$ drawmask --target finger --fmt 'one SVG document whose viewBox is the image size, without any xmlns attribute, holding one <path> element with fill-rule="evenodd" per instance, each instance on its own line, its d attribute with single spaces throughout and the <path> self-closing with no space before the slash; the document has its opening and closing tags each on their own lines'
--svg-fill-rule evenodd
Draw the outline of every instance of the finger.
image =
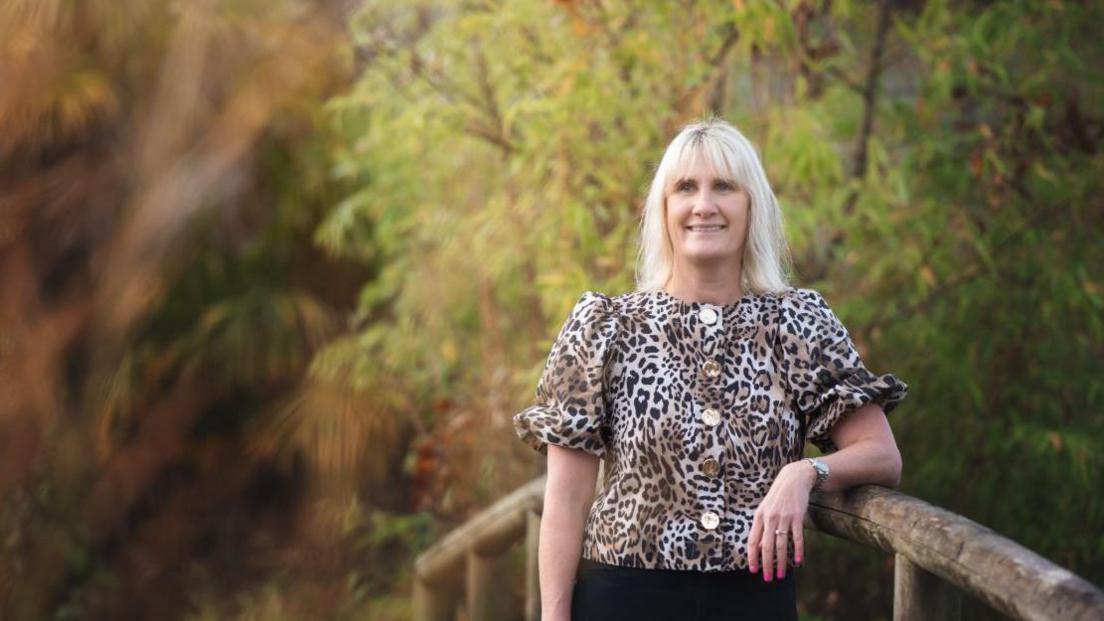
<svg viewBox="0 0 1104 621">
<path fill-rule="evenodd" d="M 775 535 L 776 579 L 784 578 L 787 569 L 788 555 L 789 532 L 782 534 Z M 780 529 L 788 531 L 789 525 L 784 523 L 779 523 Z"/>
<path fill-rule="evenodd" d="M 800 565 L 803 561 L 804 556 L 803 525 L 803 521 L 799 519 L 800 520 L 795 520 L 792 531 L 795 553 L 795 564 Z"/>
<path fill-rule="evenodd" d="M 748 541 L 748 561 L 749 571 L 755 573 L 760 565 L 759 543 L 762 531 L 760 514 L 755 512 L 751 529 Z"/>
<path fill-rule="evenodd" d="M 765 518 L 763 521 L 763 536 L 759 546 L 762 554 L 763 577 L 767 581 L 773 580 L 775 537 L 774 531 L 777 527 L 777 520 L 772 518 Z"/>
</svg>

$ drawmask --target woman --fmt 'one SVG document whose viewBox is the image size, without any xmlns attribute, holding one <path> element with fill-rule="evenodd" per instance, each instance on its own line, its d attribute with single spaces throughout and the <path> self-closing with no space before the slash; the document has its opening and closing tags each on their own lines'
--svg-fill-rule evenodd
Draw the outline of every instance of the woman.
<svg viewBox="0 0 1104 621">
<path fill-rule="evenodd" d="M 902 462 L 885 415 L 905 398 L 908 386 L 893 375 L 875 375 L 866 369 L 848 333 L 818 292 L 787 285 L 788 254 L 779 208 L 754 148 L 738 130 L 720 119 L 688 125 L 672 140 L 659 164 L 644 206 L 636 292 L 614 297 L 588 291 L 579 299 L 555 341 L 537 388 L 536 404 L 513 416 L 519 438 L 547 455 L 547 479 L 539 549 L 542 620 L 601 619 L 797 619 L 794 568 L 803 562 L 803 519 L 812 490 L 832 491 L 863 483 L 897 486 Z M 802 459 L 805 441 L 812 442 L 826 455 L 817 460 Z M 596 495 L 595 487 L 600 459 L 605 473 Z"/>
</svg>

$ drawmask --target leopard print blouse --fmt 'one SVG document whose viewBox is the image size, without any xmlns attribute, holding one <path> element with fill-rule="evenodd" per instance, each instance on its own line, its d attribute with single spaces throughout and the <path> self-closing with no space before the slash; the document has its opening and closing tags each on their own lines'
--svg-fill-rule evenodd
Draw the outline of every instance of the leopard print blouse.
<svg viewBox="0 0 1104 621">
<path fill-rule="evenodd" d="M 865 367 L 848 332 L 819 293 L 810 289 L 791 288 L 783 294 L 748 294 L 728 306 L 685 301 L 662 291 L 639 291 L 613 297 L 587 290 L 578 300 L 555 340 L 537 387 L 535 403 L 512 417 L 516 433 L 525 443 L 546 455 L 549 444 L 582 450 L 604 459 L 604 474 L 586 520 L 582 557 L 603 563 L 640 568 L 723 571 L 747 568 L 747 542 L 754 512 L 784 464 L 800 459 L 807 440 L 826 453 L 837 450 L 828 432 L 844 416 L 871 401 L 889 413 L 906 397 L 908 386 L 892 374 L 875 375 Z M 790 540 L 787 566 L 793 566 L 794 545 Z"/>
</svg>

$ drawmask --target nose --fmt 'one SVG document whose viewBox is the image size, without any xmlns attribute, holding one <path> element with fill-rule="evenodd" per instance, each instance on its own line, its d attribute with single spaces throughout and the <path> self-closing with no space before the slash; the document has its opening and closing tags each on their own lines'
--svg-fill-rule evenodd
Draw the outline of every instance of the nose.
<svg viewBox="0 0 1104 621">
<path fill-rule="evenodd" d="M 702 217 L 718 211 L 709 189 L 703 189 L 699 194 L 696 201 L 694 203 L 693 212 L 695 216 Z"/>
</svg>

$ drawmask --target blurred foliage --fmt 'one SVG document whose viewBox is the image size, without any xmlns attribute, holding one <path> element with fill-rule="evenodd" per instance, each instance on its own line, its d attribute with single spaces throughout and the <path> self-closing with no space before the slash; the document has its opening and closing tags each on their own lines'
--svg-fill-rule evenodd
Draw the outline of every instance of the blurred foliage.
<svg viewBox="0 0 1104 621">
<path fill-rule="evenodd" d="M 509 417 L 529 402 L 555 332 L 582 290 L 631 291 L 639 208 L 662 149 L 682 124 L 716 111 L 757 143 L 783 208 L 800 284 L 821 290 L 844 320 L 872 369 L 896 373 L 911 385 L 910 400 L 890 417 L 905 460 L 904 491 L 973 518 L 1097 583 L 1104 582 L 1102 415 L 1102 156 L 1101 4 L 1092 2 L 604 1 L 201 0 L 192 2 L 0 0 L 0 490 L 0 618 L 393 619 L 408 618 L 410 573 L 415 555 L 484 506 L 540 472 L 544 461 L 515 439 Z M 812 532 L 800 592 L 803 619 L 889 618 L 892 562 Z M 967 618 L 996 618 L 968 600 Z"/>
<path fill-rule="evenodd" d="M 388 485 L 401 466 L 410 427 L 376 407 L 372 394 L 310 375 L 310 361 L 323 345 L 343 335 L 359 287 L 377 268 L 371 261 L 348 261 L 328 254 L 311 241 L 327 209 L 351 189 L 332 179 L 333 151 L 345 138 L 330 127 L 324 101 L 349 85 L 355 66 L 345 27 L 346 3 L 244 0 L 184 2 L 6 0 L 0 3 L 0 271 L 0 533 L 0 619 L 89 619 L 182 616 L 196 593 L 210 592 L 204 607 L 244 618 L 290 618 L 365 605 L 372 592 L 347 581 L 350 570 L 372 559 L 372 590 L 389 591 L 368 543 L 345 550 L 372 527 L 329 528 L 327 503 L 364 497 L 375 507 L 404 508 L 401 491 Z M 266 587 L 279 579 L 296 584 L 291 594 Z"/>
</svg>

